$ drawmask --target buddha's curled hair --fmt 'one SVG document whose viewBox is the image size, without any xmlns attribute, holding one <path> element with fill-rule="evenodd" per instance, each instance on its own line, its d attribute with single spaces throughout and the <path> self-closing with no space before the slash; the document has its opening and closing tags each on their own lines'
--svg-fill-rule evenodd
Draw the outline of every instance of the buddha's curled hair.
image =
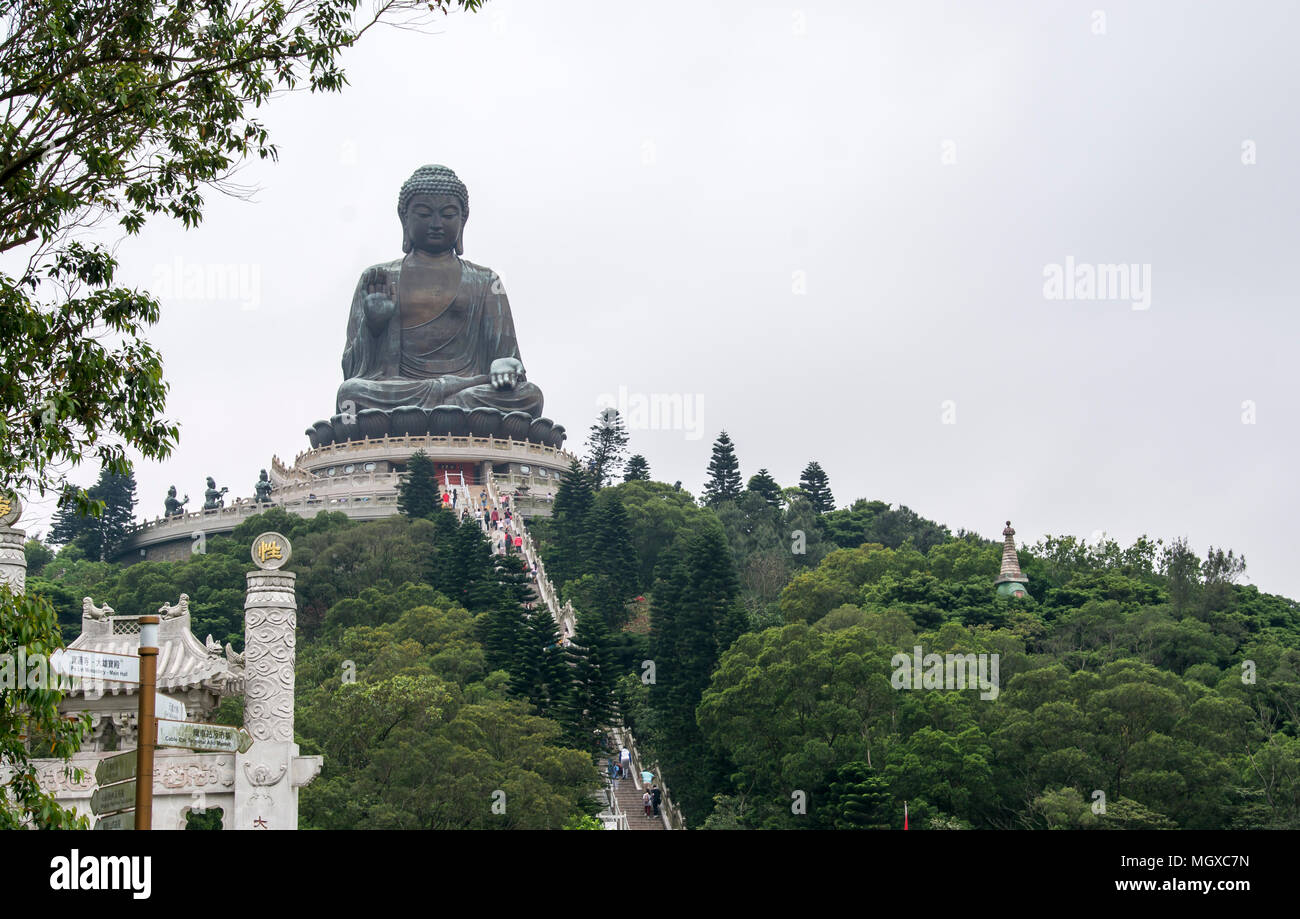
<svg viewBox="0 0 1300 919">
<path fill-rule="evenodd" d="M 404 223 L 411 199 L 417 195 L 448 195 L 458 199 L 462 209 L 462 233 L 464 223 L 468 218 L 468 194 L 466 186 L 451 169 L 445 166 L 434 164 L 419 167 L 401 187 L 397 209 L 400 220 Z M 403 232 L 403 251 L 410 253 L 412 246 L 410 240 L 406 238 L 404 227 Z M 463 240 L 459 237 L 456 242 L 456 254 L 463 254 Z"/>
</svg>

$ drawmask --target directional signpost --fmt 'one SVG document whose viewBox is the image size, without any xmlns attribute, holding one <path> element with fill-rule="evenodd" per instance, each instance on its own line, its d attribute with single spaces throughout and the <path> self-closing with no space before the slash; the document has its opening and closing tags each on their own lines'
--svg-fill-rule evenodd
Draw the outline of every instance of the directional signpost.
<svg viewBox="0 0 1300 919">
<path fill-rule="evenodd" d="M 50 656 L 50 666 L 54 672 L 76 678 L 133 683 L 140 682 L 139 656 L 84 650 L 60 649 Z"/>
<path fill-rule="evenodd" d="M 131 779 L 136 777 L 137 753 L 134 749 L 100 760 L 95 772 L 96 785 L 104 786 Z"/>
<path fill-rule="evenodd" d="M 155 713 L 158 718 L 179 721 L 185 721 L 187 717 L 187 712 L 185 704 L 158 693 L 155 700 Z"/>
<path fill-rule="evenodd" d="M 129 809 L 134 805 L 136 797 L 136 779 L 131 779 L 125 782 L 99 787 L 94 792 L 91 799 L 91 808 L 93 813 L 100 815 Z"/>
<path fill-rule="evenodd" d="M 94 830 L 130 830 L 134 828 L 134 811 L 124 811 L 114 814 L 98 818 L 94 826 Z"/>
<path fill-rule="evenodd" d="M 140 676 L 138 718 L 137 775 L 141 780 L 135 791 L 135 830 L 152 830 L 152 818 L 156 724 L 155 706 L 158 698 L 156 683 L 160 617 L 156 615 L 139 616 L 140 634 L 139 644 Z"/>
<path fill-rule="evenodd" d="M 246 753 L 254 741 L 245 729 L 213 724 L 157 719 L 157 739 L 156 746 L 191 749 L 205 752 Z"/>
<path fill-rule="evenodd" d="M 153 761 L 156 712 L 177 720 L 168 723 L 184 723 L 187 713 L 184 704 L 156 692 L 156 675 L 160 618 L 154 615 L 139 616 L 140 635 L 139 654 L 130 655 L 80 649 L 60 649 L 50 656 L 53 672 L 74 678 L 139 684 L 138 726 L 140 741 L 136 750 L 103 759 L 96 768 L 97 788 L 91 798 L 91 809 L 97 815 L 113 814 L 97 821 L 96 829 L 126 829 L 129 821 L 137 829 L 150 829 L 152 821 Z M 136 775 L 145 778 L 137 786 Z"/>
</svg>

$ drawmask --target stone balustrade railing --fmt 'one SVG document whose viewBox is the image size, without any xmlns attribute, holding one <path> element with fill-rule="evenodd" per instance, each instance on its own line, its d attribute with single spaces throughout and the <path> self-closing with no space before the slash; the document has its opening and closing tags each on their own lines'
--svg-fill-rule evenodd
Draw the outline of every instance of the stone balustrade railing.
<svg viewBox="0 0 1300 919">
<path fill-rule="evenodd" d="M 411 435 L 407 436 L 389 436 L 333 443 L 309 449 L 296 455 L 293 466 L 297 468 L 329 461 L 332 457 L 355 457 L 370 451 L 389 452 L 435 447 L 441 452 L 446 451 L 452 453 L 462 449 L 476 451 L 499 451 L 544 457 L 553 465 L 567 467 L 574 457 L 562 448 L 509 438 L 485 437 L 470 435 Z"/>
<path fill-rule="evenodd" d="M 129 535 L 170 536 L 186 532 L 233 529 L 245 519 L 278 506 L 296 512 L 306 509 L 347 511 L 372 506 L 397 505 L 397 493 L 394 485 L 390 491 L 368 494 L 335 494 L 348 491 L 342 487 L 318 494 L 303 488 L 278 490 L 270 503 L 259 503 L 252 499 L 237 499 L 235 503 L 216 509 L 194 511 L 168 517 L 159 517 L 135 524 Z"/>
</svg>

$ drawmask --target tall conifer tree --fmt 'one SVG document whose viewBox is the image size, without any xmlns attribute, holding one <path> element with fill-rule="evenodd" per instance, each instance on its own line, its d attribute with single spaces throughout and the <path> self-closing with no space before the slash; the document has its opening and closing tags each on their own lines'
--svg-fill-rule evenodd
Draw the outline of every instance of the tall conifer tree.
<svg viewBox="0 0 1300 919">
<path fill-rule="evenodd" d="M 613 594 L 622 602 L 636 595 L 640 561 L 634 542 L 627 512 L 617 493 L 612 490 L 602 490 L 596 497 L 589 519 L 589 554 L 591 561 L 587 572 L 609 578 Z"/>
<path fill-rule="evenodd" d="M 724 501 L 735 500 L 741 493 L 742 483 L 734 445 L 725 429 L 720 434 L 713 446 L 711 460 L 708 467 L 709 478 L 704 487 L 704 498 L 707 505 L 714 506 Z"/>
<path fill-rule="evenodd" d="M 616 681 L 613 662 L 609 654 L 610 637 L 603 616 L 593 611 L 583 611 L 578 614 L 573 645 L 575 650 L 574 687 L 575 696 L 573 708 L 576 719 L 575 737 L 580 740 L 584 748 L 594 748 L 595 737 L 614 721 L 614 693 Z"/>
<path fill-rule="evenodd" d="M 134 525 L 134 508 L 137 504 L 136 485 L 133 470 L 129 468 L 125 474 L 116 474 L 106 467 L 101 469 L 98 482 L 86 492 L 90 500 L 102 502 L 99 516 L 82 516 L 78 514 L 70 492 L 66 500 L 61 501 L 53 519 L 49 539 L 54 545 L 76 544 L 91 561 L 106 561 L 111 559 Z"/>
<path fill-rule="evenodd" d="M 799 486 L 809 497 L 810 502 L 818 514 L 829 513 L 835 509 L 834 499 L 829 486 L 828 478 L 820 464 L 811 460 L 802 472 Z"/>
<path fill-rule="evenodd" d="M 553 516 L 551 528 L 554 538 L 547 566 L 552 581 L 559 587 L 571 580 L 579 578 L 589 567 L 590 532 L 588 519 L 594 502 L 594 496 L 588 475 L 574 460 L 563 475 L 553 503 Z"/>
<path fill-rule="evenodd" d="M 658 714 L 660 727 L 656 735 L 666 774 L 672 778 L 674 793 L 692 825 L 700 825 L 711 811 L 713 795 L 723 789 L 727 772 L 726 760 L 706 745 L 695 718 L 695 712 L 721 655 L 745 629 L 745 617 L 740 602 L 740 588 L 721 526 L 712 525 L 701 528 L 685 542 L 681 537 L 667 553 L 657 581 L 652 612 L 652 654 L 656 669 L 656 681 L 651 687 L 651 704 Z"/>
<path fill-rule="evenodd" d="M 434 463 L 422 449 L 411 456 L 408 462 L 406 474 L 398 484 L 398 506 L 401 513 L 411 517 L 431 517 L 441 509 L 441 504 Z"/>
<path fill-rule="evenodd" d="M 644 456 L 640 454 L 636 454 L 629 458 L 625 467 L 624 474 L 624 481 L 646 481 L 650 480 L 650 472 L 648 462 Z"/>
<path fill-rule="evenodd" d="M 615 408 L 606 408 L 601 414 L 597 422 L 591 427 L 587 443 L 588 455 L 588 465 L 592 486 L 598 489 L 610 484 L 614 476 L 623 466 L 623 457 L 629 440 L 622 417 Z"/>
<path fill-rule="evenodd" d="M 766 468 L 760 469 L 758 473 L 751 477 L 747 485 L 747 489 L 763 498 L 772 508 L 779 509 L 783 502 L 783 496 L 781 488 Z"/>
</svg>

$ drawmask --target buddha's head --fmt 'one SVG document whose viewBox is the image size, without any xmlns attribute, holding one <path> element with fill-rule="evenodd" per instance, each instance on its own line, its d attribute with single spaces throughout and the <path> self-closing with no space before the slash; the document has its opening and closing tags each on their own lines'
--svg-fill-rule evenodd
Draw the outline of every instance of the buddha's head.
<svg viewBox="0 0 1300 919">
<path fill-rule="evenodd" d="M 167 494 L 168 497 L 175 498 L 177 491 L 176 486 L 173 485 L 169 487 Z"/>
<path fill-rule="evenodd" d="M 465 186 L 451 169 L 440 165 L 427 165 L 418 168 L 403 185 L 399 194 L 398 214 L 403 226 L 403 253 L 417 249 L 433 255 L 453 250 L 459 255 L 463 253 L 463 229 L 468 217 L 468 194 Z"/>
</svg>

